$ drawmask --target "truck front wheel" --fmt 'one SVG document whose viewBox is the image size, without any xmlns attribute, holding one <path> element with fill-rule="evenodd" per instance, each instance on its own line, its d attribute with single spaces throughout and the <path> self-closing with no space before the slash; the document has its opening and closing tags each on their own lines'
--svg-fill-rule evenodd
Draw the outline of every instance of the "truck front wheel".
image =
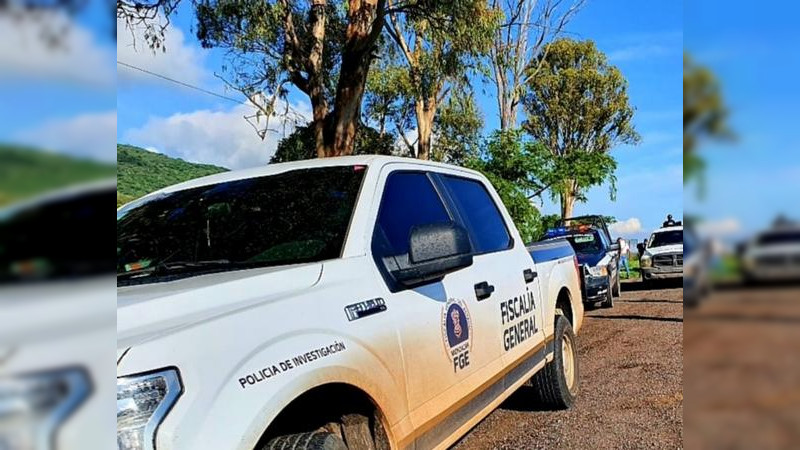
<svg viewBox="0 0 800 450">
<path fill-rule="evenodd" d="M 601 308 L 612 308 L 614 304 L 614 296 L 613 289 L 614 291 L 613 285 L 614 287 L 613 280 L 609 274 L 608 281 L 608 286 L 605 300 L 601 304 Z"/>
<path fill-rule="evenodd" d="M 264 450 L 340 450 L 349 450 L 342 438 L 333 433 L 322 431 L 311 432 L 280 436 L 269 441 L 263 449 Z"/>
<path fill-rule="evenodd" d="M 552 409 L 567 409 L 573 404 L 577 396 L 579 388 L 579 369 L 575 336 L 568 320 L 563 315 L 557 315 L 554 339 L 554 359 L 532 377 L 531 382 L 540 401 Z"/>
</svg>

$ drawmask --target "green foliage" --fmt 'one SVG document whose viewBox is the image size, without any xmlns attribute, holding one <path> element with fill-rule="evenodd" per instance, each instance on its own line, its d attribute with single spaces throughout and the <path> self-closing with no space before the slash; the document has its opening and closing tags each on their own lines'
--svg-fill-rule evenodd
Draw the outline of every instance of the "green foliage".
<svg viewBox="0 0 800 450">
<path fill-rule="evenodd" d="M 105 164 L 88 160 L 74 158 L 69 156 L 23 147 L 7 145 L 0 145 L 0 207 L 14 201 L 45 193 L 51 190 L 67 187 L 74 184 L 112 178 L 116 175 L 116 167 L 111 164 Z"/>
<path fill-rule="evenodd" d="M 683 124 L 684 132 L 683 139 L 684 183 L 693 179 L 698 179 L 704 168 L 704 161 L 697 153 L 698 142 L 703 138 L 728 139 L 734 136 L 727 124 L 728 111 L 723 100 L 719 83 L 715 76 L 707 68 L 697 65 L 688 54 L 684 54 L 683 97 Z"/>
<path fill-rule="evenodd" d="M 397 62 L 392 47 L 389 47 L 384 56 L 374 63 L 368 76 L 363 106 L 364 121 L 376 127 L 379 132 L 401 132 L 407 130 L 411 124 L 410 112 L 414 109 L 408 94 L 411 90 L 408 71 Z"/>
<path fill-rule="evenodd" d="M 298 81 L 295 74 L 305 71 L 304 65 L 314 41 L 311 28 L 301 21 L 312 15 L 310 2 L 263 0 L 200 0 L 196 2 L 197 37 L 204 48 L 220 48 L 227 51 L 226 60 L 221 70 L 231 84 L 251 95 L 263 92 L 271 92 L 287 80 Z M 346 12 L 332 1 L 325 9 L 325 44 L 322 50 L 322 64 L 319 79 L 323 80 L 324 95 L 329 102 L 334 98 L 346 23 Z M 290 14 L 294 21 L 292 29 L 298 40 L 297 47 L 288 45 L 285 40 L 287 35 L 286 16 Z M 279 96 L 284 97 L 288 91 L 281 91 Z"/>
<path fill-rule="evenodd" d="M 483 118 L 473 96 L 468 91 L 460 91 L 450 96 L 439 110 L 434 123 L 434 141 L 431 156 L 431 160 L 446 162 L 459 165 L 478 154 L 480 150 L 481 129 L 483 128 Z"/>
<path fill-rule="evenodd" d="M 542 144 L 532 146 L 530 156 L 533 160 L 534 172 L 543 185 L 548 186 L 553 197 L 564 194 L 566 186 L 564 182 L 568 180 L 575 181 L 580 189 L 601 184 L 608 181 L 610 185 L 611 196 L 614 200 L 616 193 L 616 179 L 614 172 L 617 167 L 616 160 L 608 153 L 577 151 L 571 151 L 561 155 L 554 154 L 550 149 Z M 578 201 L 586 201 L 585 192 L 581 189 L 572 192 Z"/>
<path fill-rule="evenodd" d="M 576 41 L 568 39 L 559 39 L 548 45 L 537 61 L 538 72 L 527 83 L 523 104 L 527 114 L 524 128 L 532 137 L 543 145 L 543 150 L 533 155 L 543 167 L 541 178 L 550 188 L 553 195 L 585 201 L 584 193 L 587 188 L 607 182 L 611 183 L 611 198 L 615 197 L 615 159 L 607 153 L 617 144 L 636 144 L 641 139 L 631 123 L 634 111 L 629 104 L 626 80 L 619 70 L 608 63 L 605 55 L 597 49 L 592 41 Z"/>
<path fill-rule="evenodd" d="M 501 12 L 490 9 L 487 3 L 481 0 L 457 0 L 448 2 L 430 2 L 441 4 L 428 14 L 408 14 L 404 16 L 396 14 L 390 16 L 393 26 L 388 32 L 398 45 L 406 58 L 413 98 L 421 99 L 435 98 L 439 96 L 445 82 L 463 78 L 467 70 L 477 64 L 479 58 L 489 51 L 494 33 L 500 24 Z"/>
<path fill-rule="evenodd" d="M 542 216 L 541 221 L 541 227 L 544 232 L 549 229 L 556 228 L 561 222 L 562 217 L 558 214 L 550 214 Z"/>
<path fill-rule="evenodd" d="M 314 146 L 315 138 L 313 128 L 309 125 L 297 127 L 294 132 L 279 142 L 276 152 L 270 160 L 270 163 L 279 163 L 317 158 L 317 154 Z M 388 134 L 381 135 L 378 131 L 368 126 L 363 125 L 357 130 L 354 154 L 370 154 L 391 155 L 393 150 L 394 138 Z"/>
<path fill-rule="evenodd" d="M 227 169 L 211 165 L 192 163 L 145 150 L 134 146 L 117 144 L 117 153 L 118 175 L 117 179 L 118 205 L 125 203 L 149 193 L 171 185 L 192 179 L 227 171 Z"/>
<path fill-rule="evenodd" d="M 490 136 L 478 157 L 470 158 L 465 165 L 484 174 L 494 186 L 526 243 L 540 238 L 544 231 L 539 211 L 534 207 L 529 198 L 531 192 L 539 188 L 538 182 L 532 177 L 533 169 L 533 161 L 530 156 L 531 144 L 524 142 L 521 131 L 517 130 L 496 131 Z"/>
</svg>

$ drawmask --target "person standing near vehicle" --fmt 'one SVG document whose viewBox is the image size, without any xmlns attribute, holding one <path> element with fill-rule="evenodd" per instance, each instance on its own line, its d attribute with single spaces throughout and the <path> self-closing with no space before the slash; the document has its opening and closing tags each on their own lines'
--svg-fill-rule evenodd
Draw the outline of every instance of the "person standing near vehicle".
<svg viewBox="0 0 800 450">
<path fill-rule="evenodd" d="M 626 274 L 626 278 L 630 278 L 630 270 L 628 258 L 630 249 L 629 245 L 627 240 L 620 238 L 619 237 L 618 241 L 620 249 L 620 265 L 625 268 Z"/>
</svg>

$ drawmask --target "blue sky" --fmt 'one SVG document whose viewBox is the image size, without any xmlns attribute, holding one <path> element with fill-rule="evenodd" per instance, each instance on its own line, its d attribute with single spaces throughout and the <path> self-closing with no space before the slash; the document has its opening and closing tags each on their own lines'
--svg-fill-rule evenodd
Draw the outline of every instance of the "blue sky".
<svg viewBox="0 0 800 450">
<path fill-rule="evenodd" d="M 800 14 L 800 3 L 784 2 L 779 9 L 753 7 L 751 3 L 739 1 L 720 8 L 709 5 L 694 5 L 686 11 L 685 46 L 695 60 L 711 69 L 720 81 L 725 99 L 730 111 L 729 123 L 736 136 L 735 142 L 704 142 L 701 152 L 708 165 L 706 176 L 707 194 L 699 198 L 696 189 L 685 189 L 686 211 L 707 219 L 711 231 L 722 237 L 734 240 L 764 228 L 780 213 L 799 220 L 797 199 L 800 195 L 800 138 L 797 133 L 797 106 L 800 101 L 800 85 L 797 81 L 797 74 L 800 69 L 800 55 L 797 51 L 800 37 L 795 18 Z"/>
<path fill-rule="evenodd" d="M 97 2 L 92 2 L 79 16 L 71 19 L 59 14 L 42 13 L 38 21 L 27 20 L 15 21 L 4 15 L 0 20 L 0 116 L 0 141 L 21 143 L 111 162 L 115 160 L 113 145 L 116 131 L 116 77 L 114 60 L 115 46 L 112 30 L 113 20 L 107 6 Z M 42 29 L 53 29 L 65 23 L 69 24 L 57 48 L 48 48 L 39 37 Z"/>
</svg>

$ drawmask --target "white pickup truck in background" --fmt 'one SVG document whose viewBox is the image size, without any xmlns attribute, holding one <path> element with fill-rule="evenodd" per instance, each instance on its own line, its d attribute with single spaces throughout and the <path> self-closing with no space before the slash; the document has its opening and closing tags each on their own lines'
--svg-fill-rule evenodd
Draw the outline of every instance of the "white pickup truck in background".
<svg viewBox="0 0 800 450">
<path fill-rule="evenodd" d="M 663 226 L 652 233 L 646 244 L 639 244 L 640 258 L 640 269 L 642 273 L 642 278 L 645 283 L 663 279 L 677 279 L 683 277 L 683 225 L 679 223 L 674 225 L 668 225 Z"/>
<path fill-rule="evenodd" d="M 445 448 L 453 443 L 521 386 L 532 381 L 531 400 L 564 409 L 573 403 L 579 384 L 576 338 L 584 316 L 575 255 L 566 241 L 526 247 L 496 192 L 482 174 L 458 167 L 403 158 L 360 156 L 305 161 L 213 175 L 164 189 L 119 208 L 117 221 L 118 345 L 118 448 L 123 449 L 352 449 Z"/>
</svg>

